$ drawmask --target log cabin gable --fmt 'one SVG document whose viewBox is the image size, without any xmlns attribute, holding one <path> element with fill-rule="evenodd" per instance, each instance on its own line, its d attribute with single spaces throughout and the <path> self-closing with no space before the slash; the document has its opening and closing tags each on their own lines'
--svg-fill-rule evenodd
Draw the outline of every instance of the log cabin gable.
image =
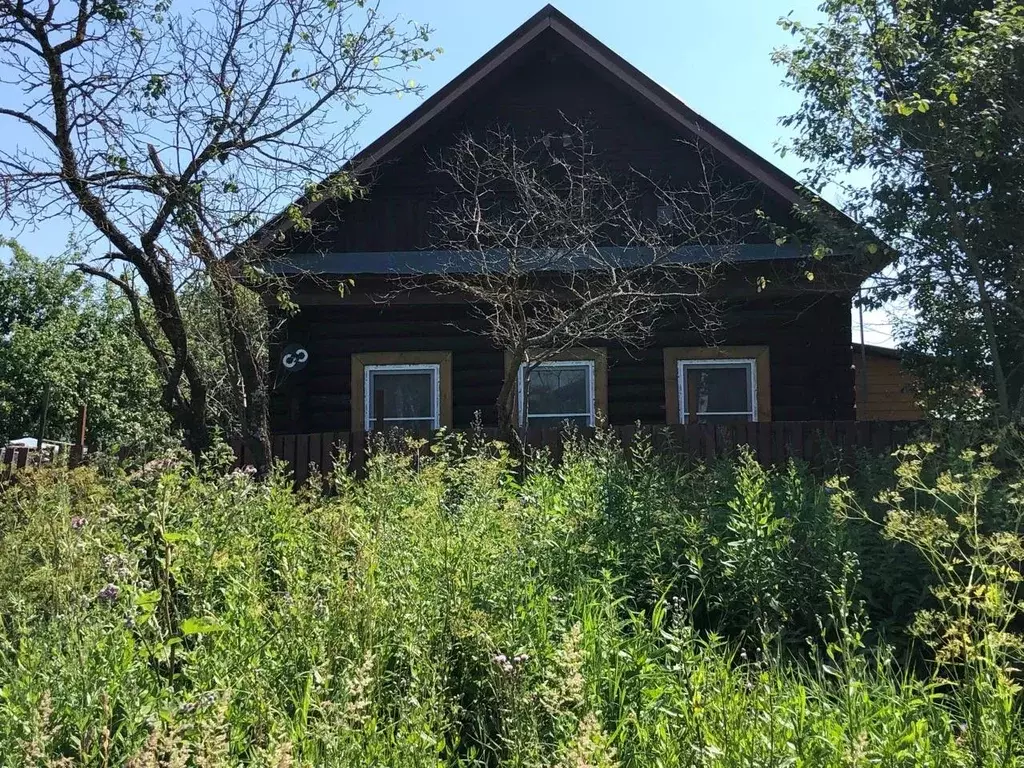
<svg viewBox="0 0 1024 768">
<path fill-rule="evenodd" d="M 635 181 L 641 173 L 669 187 L 685 186 L 701 166 L 693 142 L 699 141 L 725 185 L 742 185 L 750 200 L 740 212 L 751 224 L 741 239 L 747 243 L 764 246 L 773 242 L 765 227 L 756 225 L 753 210 L 762 210 L 778 225 L 794 229 L 793 206 L 799 202 L 798 183 L 717 128 L 549 5 L 353 159 L 349 168 L 361 180 L 366 193 L 355 201 L 325 201 L 304 207 L 314 224 L 311 234 L 294 233 L 286 219 L 271 227 L 286 258 L 315 260 L 326 254 L 358 255 L 356 274 L 382 274 L 394 269 L 395 258 L 373 258 L 373 254 L 404 254 L 436 248 L 440 239 L 434 213 L 446 189 L 446 178 L 433 170 L 433 161 L 465 131 L 478 134 L 498 125 L 526 138 L 565 133 L 566 121 L 584 124 L 605 166 Z M 775 256 L 790 259 L 807 255 L 786 248 Z M 326 263 L 325 272 L 345 272 Z M 353 259 L 340 259 L 350 270 Z"/>
<path fill-rule="evenodd" d="M 561 133 L 567 120 L 585 122 L 604 164 L 625 174 L 636 170 L 668 186 L 683 186 L 698 166 L 691 142 L 701 140 L 715 161 L 722 178 L 751 190 L 749 208 L 761 208 L 780 225 L 793 224 L 792 209 L 800 201 L 797 182 L 705 120 L 549 5 L 357 156 L 347 167 L 365 183 L 366 195 L 352 202 L 299 203 L 314 223 L 311 236 L 292 231 L 287 218 L 272 222 L 262 234 L 263 243 L 276 243 L 290 259 L 307 258 L 306 268 L 328 276 L 356 278 L 343 297 L 324 280 L 299 285 L 294 297 L 303 309 L 286 323 L 280 344 L 296 343 L 308 350 L 310 363 L 300 373 L 277 372 L 273 402 L 275 431 L 289 433 L 366 428 L 377 419 L 410 419 L 410 414 L 388 414 L 386 396 L 378 407 L 376 390 L 385 391 L 393 373 L 412 376 L 423 386 L 414 418 L 459 428 L 475 422 L 496 423 L 495 405 L 505 366 L 502 352 L 481 332 L 480 319 L 460 296 L 397 290 L 391 276 L 416 260 L 416 273 L 428 272 L 437 237 L 432 214 L 446 189 L 444 177 L 432 171 L 431 160 L 465 130 L 477 132 L 499 125 L 527 138 Z M 826 278 L 827 264 L 814 264 L 814 283 L 804 278 L 808 254 L 795 246 L 778 247 L 765 231 L 750 230 L 744 241 L 745 256 L 717 287 L 725 298 L 721 330 L 713 340 L 695 331 L 683 316 L 666 317 L 644 350 L 627 350 L 609 342 L 590 368 L 589 420 L 600 410 L 611 424 L 670 423 L 687 420 L 692 378 L 719 361 L 706 361 L 698 349 L 713 343 L 736 354 L 751 382 L 747 412 L 751 419 L 802 420 L 853 418 L 850 297 L 865 276 L 880 267 L 860 257 L 835 259 L 835 279 Z"/>
</svg>

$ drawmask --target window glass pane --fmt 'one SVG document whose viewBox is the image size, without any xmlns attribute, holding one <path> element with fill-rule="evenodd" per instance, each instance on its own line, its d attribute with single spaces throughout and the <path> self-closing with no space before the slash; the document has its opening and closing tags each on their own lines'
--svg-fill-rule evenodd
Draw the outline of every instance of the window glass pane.
<svg viewBox="0 0 1024 768">
<path fill-rule="evenodd" d="M 590 370 L 588 366 L 546 366 L 540 365 L 532 371 L 529 378 L 529 403 L 527 411 L 533 423 L 532 415 L 557 414 L 589 414 L 588 385 Z"/>
<path fill-rule="evenodd" d="M 589 415 L 583 415 L 572 417 L 544 417 L 530 416 L 528 420 L 530 428 L 540 428 L 544 429 L 561 428 L 567 424 L 573 424 L 580 427 L 585 427 L 589 426 Z"/>
<path fill-rule="evenodd" d="M 687 411 L 692 414 L 709 413 L 743 413 L 752 411 L 749 375 L 749 366 L 745 364 L 708 366 L 686 365 L 687 395 Z"/>
<path fill-rule="evenodd" d="M 405 371 L 397 372 L 371 371 L 369 392 L 365 395 L 370 398 L 370 414 L 372 421 L 382 415 L 386 419 L 430 419 L 434 416 L 433 375 L 432 371 Z M 383 396 L 383 415 L 375 412 Z"/>
</svg>

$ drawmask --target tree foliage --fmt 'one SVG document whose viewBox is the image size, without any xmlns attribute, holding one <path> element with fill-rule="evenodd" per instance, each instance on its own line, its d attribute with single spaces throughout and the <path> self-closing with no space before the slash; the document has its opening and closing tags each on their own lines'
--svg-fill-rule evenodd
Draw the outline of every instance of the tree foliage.
<svg viewBox="0 0 1024 768">
<path fill-rule="evenodd" d="M 787 80 L 803 97 L 802 105 L 783 122 L 798 132 L 791 149 L 808 162 L 811 185 L 839 184 L 854 215 L 895 248 L 899 255 L 894 267 L 881 276 L 872 303 L 905 298 L 913 315 L 898 327 L 904 343 L 917 353 L 926 395 L 935 408 L 950 416 L 972 412 L 978 404 L 972 393 L 980 393 L 984 409 L 1005 419 L 1024 413 L 1024 230 L 1020 217 L 1024 196 L 1024 6 L 1009 0 L 828 0 L 820 6 L 827 19 L 811 27 L 787 18 L 781 24 L 796 36 L 796 45 L 776 55 L 787 68 Z"/>
<path fill-rule="evenodd" d="M 128 303 L 110 287 L 93 285 L 64 261 L 35 259 L 15 243 L 9 243 L 13 256 L 0 270 L 0 437 L 11 439 L 36 435 L 45 385 L 51 388 L 46 438 L 67 441 L 77 440 L 79 408 L 83 403 L 88 409 L 87 441 L 90 447 L 136 446 L 162 441 L 168 434 L 167 419 L 159 407 L 159 384 L 149 356 L 134 333 Z"/>
</svg>

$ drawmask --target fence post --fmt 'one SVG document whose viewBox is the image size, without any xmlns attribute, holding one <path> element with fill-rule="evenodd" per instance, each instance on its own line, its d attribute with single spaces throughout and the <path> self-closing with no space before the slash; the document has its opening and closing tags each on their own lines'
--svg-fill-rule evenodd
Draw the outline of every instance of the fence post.
<svg viewBox="0 0 1024 768">
<path fill-rule="evenodd" d="M 41 414 L 38 431 L 37 442 L 38 465 L 41 469 L 43 465 L 43 445 L 47 421 L 48 411 L 51 389 L 51 384 L 47 381 L 44 385 L 44 389 Z"/>
<path fill-rule="evenodd" d="M 78 438 L 77 443 L 71 446 L 69 454 L 68 467 L 72 468 L 79 465 L 84 462 L 88 408 L 87 403 L 83 402 L 80 406 L 78 421 Z"/>
</svg>

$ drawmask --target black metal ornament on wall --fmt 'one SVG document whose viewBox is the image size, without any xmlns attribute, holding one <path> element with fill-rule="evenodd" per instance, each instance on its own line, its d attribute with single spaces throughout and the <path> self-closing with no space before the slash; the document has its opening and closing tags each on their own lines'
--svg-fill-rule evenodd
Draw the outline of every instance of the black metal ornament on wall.
<svg viewBox="0 0 1024 768">
<path fill-rule="evenodd" d="M 281 359 L 281 364 L 284 370 L 289 373 L 294 373 L 300 371 L 305 368 L 309 360 L 309 354 L 306 348 L 298 344 L 290 344 L 282 350 Z"/>
</svg>

